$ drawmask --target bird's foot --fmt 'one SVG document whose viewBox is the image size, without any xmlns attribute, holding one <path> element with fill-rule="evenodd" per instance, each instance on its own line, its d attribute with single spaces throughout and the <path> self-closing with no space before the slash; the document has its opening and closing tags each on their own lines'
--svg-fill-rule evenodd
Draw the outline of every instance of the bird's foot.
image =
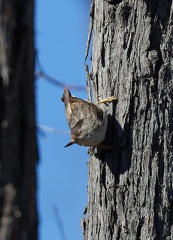
<svg viewBox="0 0 173 240">
<path fill-rule="evenodd" d="M 102 143 L 98 144 L 97 146 L 88 148 L 88 154 L 93 155 L 95 152 L 96 147 L 99 148 L 104 149 L 102 150 L 110 151 L 114 149 L 114 147 L 109 145 L 106 145 Z"/>
<path fill-rule="evenodd" d="M 109 145 L 106 145 L 102 143 L 101 143 L 96 146 L 105 150 L 109 151 L 113 150 L 114 147 Z"/>
<path fill-rule="evenodd" d="M 109 97 L 99 101 L 98 103 L 97 101 L 97 104 L 104 103 L 108 103 L 116 101 L 117 103 L 118 100 L 119 99 L 114 96 L 110 96 L 112 97 Z"/>
</svg>

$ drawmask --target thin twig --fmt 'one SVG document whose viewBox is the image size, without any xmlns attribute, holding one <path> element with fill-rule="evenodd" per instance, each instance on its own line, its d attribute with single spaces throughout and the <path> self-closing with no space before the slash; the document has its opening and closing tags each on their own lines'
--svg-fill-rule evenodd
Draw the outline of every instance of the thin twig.
<svg viewBox="0 0 173 240">
<path fill-rule="evenodd" d="M 95 0 L 92 0 L 90 12 L 90 21 L 89 30 L 87 42 L 86 46 L 85 61 L 85 67 L 86 77 L 86 81 L 88 96 L 88 100 L 91 101 L 92 101 L 92 97 L 91 80 L 91 76 L 90 78 L 88 63 L 87 65 L 86 61 L 88 57 L 90 47 L 91 43 L 92 33 L 93 29 L 94 13 Z"/>
<path fill-rule="evenodd" d="M 89 30 L 87 42 L 86 47 L 85 60 L 87 59 L 89 51 L 91 40 L 93 28 L 94 11 L 95 1 L 93 0 L 91 4 L 90 15 L 90 21 Z"/>
<path fill-rule="evenodd" d="M 48 75 L 42 71 L 41 70 L 35 74 L 35 77 L 38 78 L 42 78 L 59 87 L 64 88 L 66 87 L 71 90 L 86 91 L 86 87 L 82 86 L 75 85 L 71 85 L 65 84 L 56 79 L 53 78 Z"/>
<path fill-rule="evenodd" d="M 36 48 L 35 51 L 35 57 L 38 69 L 39 69 L 37 73 L 35 73 L 35 77 L 38 78 L 42 78 L 55 85 L 58 87 L 63 88 L 67 87 L 71 90 L 86 91 L 86 87 L 83 86 L 73 85 L 66 84 L 58 80 L 53 78 L 47 74 L 46 74 L 41 65 L 39 59 L 38 54 Z"/>
<path fill-rule="evenodd" d="M 67 240 L 63 225 L 62 221 L 61 221 L 57 206 L 54 206 L 53 209 L 57 222 L 58 228 L 59 228 L 62 239 L 63 240 Z"/>
<path fill-rule="evenodd" d="M 37 127 L 42 130 L 45 131 L 55 133 L 67 135 L 71 134 L 70 133 L 69 131 L 61 130 L 53 128 L 48 126 L 37 124 Z"/>
<path fill-rule="evenodd" d="M 92 101 L 91 86 L 91 81 L 89 72 L 89 68 L 87 64 L 85 62 L 85 67 L 86 77 L 86 81 L 88 96 L 88 100 L 91 101 Z"/>
</svg>

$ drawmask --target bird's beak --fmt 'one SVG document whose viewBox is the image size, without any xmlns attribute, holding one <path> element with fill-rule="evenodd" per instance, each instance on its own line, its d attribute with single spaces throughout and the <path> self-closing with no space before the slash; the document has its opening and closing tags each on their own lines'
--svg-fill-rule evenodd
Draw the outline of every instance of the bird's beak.
<svg viewBox="0 0 173 240">
<path fill-rule="evenodd" d="M 72 141 L 70 142 L 66 145 L 63 147 L 68 147 L 75 143 L 75 141 Z"/>
</svg>

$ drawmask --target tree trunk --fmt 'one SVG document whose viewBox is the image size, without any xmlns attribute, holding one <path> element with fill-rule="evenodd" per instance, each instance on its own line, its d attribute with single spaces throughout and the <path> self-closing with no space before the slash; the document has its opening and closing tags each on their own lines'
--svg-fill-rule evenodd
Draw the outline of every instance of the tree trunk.
<svg viewBox="0 0 173 240">
<path fill-rule="evenodd" d="M 115 148 L 110 152 L 98 149 L 95 153 L 90 155 L 89 163 L 88 202 L 86 215 L 81 222 L 85 240 L 142 239 L 173 239 L 173 137 L 173 37 L 173 5 L 172 0 L 128 0 L 120 1 L 92 0 L 90 30 L 86 58 L 92 32 L 92 62 L 88 82 L 88 86 L 92 85 L 93 95 L 97 101 L 99 96 L 103 98 L 114 95 L 118 97 L 119 101 L 117 107 L 110 105 L 108 115 L 109 123 L 105 142 Z"/>
<path fill-rule="evenodd" d="M 29 0 L 23 1 L 2 0 L 0 3 L 0 240 L 37 240 L 37 221 L 36 198 L 36 175 L 37 153 L 36 133 L 35 112 L 34 81 L 34 43 L 33 20 L 33 14 L 34 2 Z"/>
</svg>

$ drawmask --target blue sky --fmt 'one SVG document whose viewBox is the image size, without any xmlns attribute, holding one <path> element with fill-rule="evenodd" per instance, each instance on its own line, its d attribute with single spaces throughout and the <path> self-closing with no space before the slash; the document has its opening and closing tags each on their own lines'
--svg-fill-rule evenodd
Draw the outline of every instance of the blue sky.
<svg viewBox="0 0 173 240">
<path fill-rule="evenodd" d="M 82 239 L 82 232 L 80 224 L 80 219 L 82 218 L 84 209 L 87 203 L 87 160 L 88 162 L 87 148 L 74 145 L 68 148 L 63 147 L 69 142 L 70 138 L 69 134 L 63 133 L 54 133 L 47 131 L 38 131 L 39 158 L 38 171 L 38 199 L 39 221 L 39 240 L 78 240 Z M 68 85 L 77 85 L 86 86 L 86 79 L 84 67 L 84 58 L 87 38 L 89 25 L 89 15 L 90 1 L 75 0 L 59 1 L 53 0 L 49 1 L 43 0 L 37 0 L 36 4 L 35 19 L 35 35 L 36 47 L 40 64 L 45 73 L 52 77 Z M 36 91 L 37 124 L 46 126 L 60 130 L 69 131 L 65 116 L 64 106 L 60 99 L 61 99 L 64 90 L 55 86 L 42 78 L 36 79 Z M 87 99 L 87 92 L 71 91 L 76 96 Z M 66 237 L 63 239 L 60 228 L 62 223 Z M 56 209 L 60 219 L 57 218 L 57 214 Z"/>
</svg>

